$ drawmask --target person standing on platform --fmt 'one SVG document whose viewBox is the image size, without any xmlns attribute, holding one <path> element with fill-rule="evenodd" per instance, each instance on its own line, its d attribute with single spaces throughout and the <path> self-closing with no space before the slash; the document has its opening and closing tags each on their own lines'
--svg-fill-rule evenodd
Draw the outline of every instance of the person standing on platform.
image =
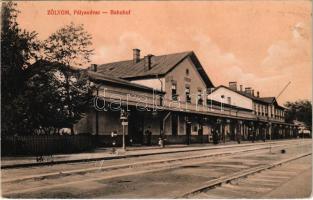
<svg viewBox="0 0 313 200">
<path fill-rule="evenodd" d="M 150 130 L 150 125 L 146 131 L 145 130 L 146 142 L 147 146 L 151 146 L 151 140 L 152 132 Z"/>
</svg>

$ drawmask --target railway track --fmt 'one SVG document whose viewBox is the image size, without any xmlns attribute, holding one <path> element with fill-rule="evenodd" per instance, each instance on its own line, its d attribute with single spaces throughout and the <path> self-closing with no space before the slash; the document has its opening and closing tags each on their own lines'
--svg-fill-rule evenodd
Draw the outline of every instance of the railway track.
<svg viewBox="0 0 313 200">
<path fill-rule="evenodd" d="M 165 159 L 152 160 L 132 163 L 126 164 L 121 164 L 109 166 L 104 166 L 100 165 L 95 167 L 90 167 L 81 169 L 67 170 L 63 170 L 55 172 L 49 173 L 42 173 L 30 175 L 22 176 L 15 178 L 2 179 L 2 183 L 8 183 L 25 181 L 33 179 L 41 179 L 57 177 L 61 175 L 65 176 L 68 175 L 83 174 L 95 172 L 108 171 L 112 171 L 120 169 L 137 168 L 143 166 L 153 165 L 165 163 L 171 163 L 189 160 L 203 159 L 210 158 L 219 157 L 223 157 L 232 155 L 240 153 L 260 150 L 269 149 L 268 145 L 260 143 L 251 147 L 244 149 L 233 150 L 237 148 L 232 147 L 232 151 L 226 151 L 218 153 L 206 153 L 201 155 L 191 156 L 185 156 L 173 158 Z M 283 147 L 289 144 L 289 142 L 285 143 L 272 144 L 271 148 Z M 236 147 L 240 149 L 240 146 Z"/>
<path fill-rule="evenodd" d="M 214 189 L 217 187 L 222 186 L 222 184 L 229 184 L 233 181 L 246 178 L 247 177 L 275 167 L 280 166 L 283 164 L 302 158 L 313 154 L 310 152 L 306 153 L 295 156 L 294 157 L 270 164 L 263 166 L 259 166 L 251 169 L 240 171 L 240 172 L 229 175 L 210 181 L 204 185 L 198 188 L 193 189 L 189 191 L 178 197 L 176 198 L 194 198 L 200 193 L 205 193 L 209 191 L 210 189 Z"/>
<path fill-rule="evenodd" d="M 8 197 L 20 197 L 19 195 L 30 193 L 35 193 L 38 191 L 48 191 L 54 188 L 63 188 L 78 184 L 87 184 L 93 182 L 113 179 L 136 175 L 145 176 L 144 174 L 159 172 L 180 168 L 192 165 L 200 165 L 206 163 L 214 163 L 214 161 L 221 160 L 230 157 L 241 155 L 251 156 L 262 153 L 269 152 L 269 147 L 268 143 L 257 143 L 253 146 L 226 149 L 221 152 L 207 153 L 199 155 L 180 156 L 176 156 L 173 158 L 161 159 L 157 159 L 146 161 L 141 161 L 133 163 L 120 164 L 116 165 L 84 168 L 83 169 L 65 170 L 48 173 L 34 174 L 21 176 L 17 178 L 8 178 L 2 179 L 2 188 L 3 196 Z M 217 179 L 191 191 L 185 193 L 181 196 L 177 197 L 190 197 L 209 188 L 215 187 L 223 183 L 238 179 L 263 170 L 273 167 L 273 163 L 268 165 L 262 165 L 247 171 L 240 171 L 238 174 L 228 175 L 223 178 Z M 293 141 L 289 142 L 285 141 L 274 144 L 270 147 L 274 150 L 284 149 L 299 145 L 299 144 Z M 274 166 L 279 165 L 289 161 L 285 160 L 280 163 L 275 163 Z M 306 144 L 311 143 L 308 140 Z"/>
<path fill-rule="evenodd" d="M 195 148 L 185 147 L 179 147 L 182 149 L 178 149 L 174 150 L 169 148 L 170 149 L 159 149 L 159 151 L 147 153 L 133 154 L 131 153 L 127 155 L 123 155 L 101 156 L 97 156 L 93 158 L 69 159 L 71 160 L 53 160 L 41 162 L 34 162 L 15 164 L 7 164 L 1 165 L 1 169 L 14 169 L 18 168 L 37 167 L 55 165 L 60 165 L 65 164 L 74 163 L 80 164 L 86 162 L 94 162 L 108 160 L 115 160 L 133 158 L 143 157 L 148 156 L 168 154 L 178 153 L 191 152 L 198 152 L 207 150 L 211 150 L 226 149 L 242 147 L 247 147 L 251 146 L 268 144 L 269 146 L 273 144 L 274 145 L 280 143 L 292 143 L 297 140 L 294 139 L 293 140 L 289 140 L 287 141 L 283 140 L 263 143 L 258 142 L 254 143 L 240 144 L 239 146 L 238 144 L 232 145 L 220 145 L 208 147 L 199 147 Z"/>
</svg>

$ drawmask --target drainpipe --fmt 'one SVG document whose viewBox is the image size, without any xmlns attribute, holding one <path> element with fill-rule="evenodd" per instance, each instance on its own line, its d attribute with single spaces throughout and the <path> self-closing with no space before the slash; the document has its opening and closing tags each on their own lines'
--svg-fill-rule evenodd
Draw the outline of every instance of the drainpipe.
<svg viewBox="0 0 313 200">
<path fill-rule="evenodd" d="M 162 115 L 160 115 L 160 137 L 163 138 L 164 132 L 163 134 L 164 130 L 164 127 L 165 121 L 168 117 L 170 113 L 170 111 L 162 120 Z M 158 74 L 156 74 L 156 78 L 160 81 L 161 87 L 161 94 L 162 92 L 161 96 L 162 95 L 160 99 L 160 104 L 162 107 L 163 103 L 163 83 L 161 79 L 159 78 Z"/>
<path fill-rule="evenodd" d="M 161 85 L 161 91 L 162 95 L 161 93 L 162 97 L 160 99 L 160 104 L 162 107 L 163 103 L 163 84 L 162 80 L 158 77 L 158 73 L 156 76 L 156 78 L 160 81 Z"/>
<path fill-rule="evenodd" d="M 161 92 L 163 92 L 163 82 L 162 81 L 158 76 L 157 74 L 156 77 L 160 82 L 161 84 Z"/>
</svg>

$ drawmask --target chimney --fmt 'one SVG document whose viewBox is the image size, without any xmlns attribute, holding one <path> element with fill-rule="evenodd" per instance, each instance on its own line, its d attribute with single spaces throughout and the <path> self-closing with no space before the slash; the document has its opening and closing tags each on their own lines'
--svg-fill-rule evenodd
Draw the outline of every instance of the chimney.
<svg viewBox="0 0 313 200">
<path fill-rule="evenodd" d="M 140 60 L 140 49 L 133 49 L 133 61 L 134 63 L 138 63 Z"/>
<path fill-rule="evenodd" d="M 257 97 L 261 97 L 259 95 L 259 91 L 257 91 Z"/>
<path fill-rule="evenodd" d="M 243 85 L 240 85 L 240 92 L 243 92 Z"/>
<path fill-rule="evenodd" d="M 252 95 L 252 88 L 250 87 L 246 87 L 245 89 L 245 93 Z"/>
<path fill-rule="evenodd" d="M 254 97 L 254 89 L 252 89 L 252 94 Z"/>
<path fill-rule="evenodd" d="M 145 71 L 147 71 L 151 69 L 152 67 L 152 61 L 153 55 L 152 54 L 148 54 L 148 55 L 144 57 L 144 67 Z"/>
<path fill-rule="evenodd" d="M 97 72 L 97 64 L 91 64 L 90 68 L 88 69 L 95 72 Z"/>
<path fill-rule="evenodd" d="M 229 82 L 229 88 L 233 90 L 237 91 L 237 82 Z"/>
</svg>

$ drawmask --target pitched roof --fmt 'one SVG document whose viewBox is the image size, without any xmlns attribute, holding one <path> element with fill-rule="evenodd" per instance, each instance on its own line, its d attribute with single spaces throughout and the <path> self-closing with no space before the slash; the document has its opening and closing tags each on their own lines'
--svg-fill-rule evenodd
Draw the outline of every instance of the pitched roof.
<svg viewBox="0 0 313 200">
<path fill-rule="evenodd" d="M 262 98 L 255 96 L 251 94 L 247 93 L 243 91 L 239 91 L 237 92 L 255 101 L 258 101 L 259 102 L 268 104 L 268 102 L 263 100 Z"/>
<path fill-rule="evenodd" d="M 279 105 L 275 97 L 262 97 L 261 99 L 264 101 L 270 103 L 268 104 L 273 104 L 283 109 L 288 109 L 286 107 Z"/>
<path fill-rule="evenodd" d="M 261 99 L 266 102 L 270 104 L 275 102 L 276 101 L 275 97 L 262 97 L 259 99 Z"/>
<path fill-rule="evenodd" d="M 238 94 L 246 97 L 256 101 L 262 101 L 260 102 L 267 103 L 263 101 L 259 98 L 255 96 L 249 94 L 245 92 L 236 90 L 233 89 L 223 85 L 219 85 L 218 87 L 214 88 L 215 89 L 211 92 L 213 92 L 218 89 L 223 87 L 224 88 L 234 92 Z"/>
<path fill-rule="evenodd" d="M 279 105 L 277 102 L 275 97 L 260 97 L 254 96 L 250 94 L 243 91 L 239 91 L 235 90 L 223 85 L 221 85 L 217 87 L 211 92 L 213 92 L 218 89 L 222 87 L 237 93 L 241 95 L 251 99 L 255 101 L 262 102 L 260 103 L 272 104 L 272 103 L 281 108 L 285 109 L 284 107 Z"/>
<path fill-rule="evenodd" d="M 139 62 L 135 63 L 131 60 L 122 61 L 104 64 L 97 66 L 97 72 L 111 76 L 129 80 L 144 79 L 142 78 L 162 77 L 172 70 L 187 57 L 190 57 L 195 65 L 197 70 L 204 81 L 208 87 L 213 87 L 213 85 L 203 68 L 193 51 L 184 52 L 164 55 L 157 56 L 153 56 L 152 66 L 150 70 L 145 70 L 145 63 L 144 58 L 141 58 Z"/>
<path fill-rule="evenodd" d="M 115 84 L 128 87 L 134 88 L 142 90 L 150 91 L 154 90 L 155 92 L 162 93 L 164 93 L 160 91 L 146 86 L 144 86 L 139 84 L 133 83 L 127 80 L 121 79 L 119 78 L 106 75 L 96 72 L 91 71 L 87 71 L 89 77 L 93 80 L 105 82 L 113 84 Z"/>
<path fill-rule="evenodd" d="M 224 88 L 234 92 L 240 95 L 244 96 L 248 98 L 251 98 L 245 94 L 240 92 L 241 91 L 234 90 L 228 87 L 223 85 L 219 85 L 219 86 L 214 88 L 211 92 L 212 93 L 220 88 Z"/>
</svg>

